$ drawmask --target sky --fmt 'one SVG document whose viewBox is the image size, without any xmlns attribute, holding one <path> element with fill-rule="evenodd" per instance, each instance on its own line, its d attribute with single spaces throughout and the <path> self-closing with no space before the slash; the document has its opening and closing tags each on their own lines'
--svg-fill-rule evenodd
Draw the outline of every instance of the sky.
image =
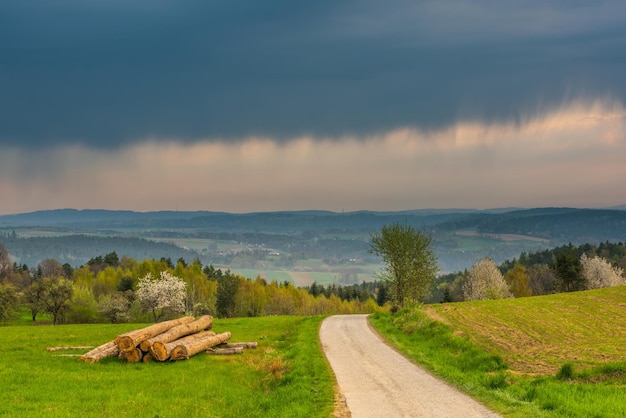
<svg viewBox="0 0 626 418">
<path fill-rule="evenodd" d="M 315 209 L 337 211 L 571 206 L 575 207 L 609 207 L 626 204 L 626 3 L 622 0 L 432 0 L 344 1 L 170 0 L 35 0 L 0 3 L 0 215 L 49 209 L 202 210 L 240 213 Z"/>
</svg>

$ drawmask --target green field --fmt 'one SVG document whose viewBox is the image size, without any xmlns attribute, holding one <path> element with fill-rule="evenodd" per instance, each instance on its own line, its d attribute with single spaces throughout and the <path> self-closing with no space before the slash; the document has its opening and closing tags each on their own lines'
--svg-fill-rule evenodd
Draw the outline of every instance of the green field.
<svg viewBox="0 0 626 418">
<path fill-rule="evenodd" d="M 233 268 L 232 271 L 245 277 L 253 279 L 259 275 L 268 281 L 275 281 L 279 283 L 288 282 L 298 287 L 310 286 L 315 282 L 319 285 L 327 286 L 333 284 L 359 284 L 363 282 L 372 282 L 376 280 L 375 274 L 381 269 L 382 265 L 374 264 L 352 264 L 330 265 L 319 259 L 306 259 L 304 260 L 297 260 L 295 267 L 277 268 L 261 268 L 257 269 L 249 268 Z M 356 275 L 356 281 L 351 283 L 341 283 L 341 274 L 352 272 L 353 270 Z"/>
<path fill-rule="evenodd" d="M 626 286 L 589 291 L 527 298 L 428 305 L 424 308 L 405 310 L 395 315 L 378 313 L 372 315 L 372 323 L 389 341 L 410 358 L 506 416 L 519 417 L 626 417 L 626 358 L 624 354 L 624 339 L 626 335 Z"/>
<path fill-rule="evenodd" d="M 449 324 L 456 330 L 480 345 L 489 347 L 503 357 L 510 367 L 520 373 L 539 374 L 553 374 L 565 363 L 570 362 L 580 368 L 599 366 L 609 362 L 626 361 L 624 353 L 624 339 L 626 335 L 626 287 L 615 287 L 596 290 L 518 299 L 430 305 L 429 311 Z"/>
<path fill-rule="evenodd" d="M 333 409 L 333 377 L 321 351 L 317 336 L 321 317 L 265 317 L 240 319 L 216 320 L 213 327 L 217 331 L 231 331 L 233 341 L 258 341 L 259 347 L 235 356 L 212 356 L 202 353 L 186 361 L 130 364 L 111 357 L 95 364 L 87 364 L 59 354 L 81 353 L 87 350 L 47 352 L 46 347 L 62 346 L 98 345 L 111 340 L 120 333 L 143 326 L 135 324 L 111 325 L 12 326 L 0 327 L 2 365 L 0 371 L 3 389 L 0 393 L 0 416 L 13 417 L 102 417 L 111 416 L 134 417 L 278 417 L 328 417 Z"/>
<path fill-rule="evenodd" d="M 334 378 L 320 348 L 318 330 L 323 317 L 269 317 L 216 320 L 213 327 L 216 332 L 231 331 L 233 341 L 257 341 L 260 347 L 235 356 L 212 356 L 203 353 L 179 362 L 129 364 L 112 357 L 95 364 L 86 364 L 64 354 L 80 354 L 87 350 L 47 352 L 46 347 L 62 346 L 99 345 L 126 331 L 141 327 L 146 324 L 36 326 L 29 322 L 28 312 L 23 310 L 12 326 L 0 327 L 0 349 L 1 367 L 0 416 L 101 417 L 105 416 L 194 417 L 329 417 L 333 410 Z M 396 314 L 378 313 L 372 315 L 371 322 L 392 344 L 416 362 L 507 417 L 626 417 L 626 360 L 623 349 L 626 332 L 626 286 L 589 291 L 527 298 L 442 304 L 406 309 Z"/>
<path fill-rule="evenodd" d="M 281 283 L 288 282 L 292 284 L 296 283 L 295 282 L 289 272 L 284 271 L 268 270 L 246 269 L 231 269 L 232 272 L 243 276 L 247 278 L 253 279 L 260 275 L 264 279 L 269 282 L 276 281 L 274 282 Z"/>
</svg>

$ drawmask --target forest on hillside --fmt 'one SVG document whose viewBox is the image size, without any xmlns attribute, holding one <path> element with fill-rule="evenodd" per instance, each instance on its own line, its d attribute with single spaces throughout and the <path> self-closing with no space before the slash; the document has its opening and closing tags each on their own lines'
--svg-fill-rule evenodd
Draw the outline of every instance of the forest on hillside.
<svg viewBox="0 0 626 418">
<path fill-rule="evenodd" d="M 187 260 L 182 257 L 175 261 L 168 257 L 138 260 L 127 256 L 119 257 L 116 251 L 94 257 L 78 267 L 49 258 L 31 266 L 14 262 L 8 249 L 0 243 L 0 321 L 10 320 L 19 306 L 30 309 L 33 322 L 44 313 L 52 315 L 55 323 L 144 322 L 172 317 L 185 312 L 200 315 L 208 314 L 222 317 L 276 315 L 309 315 L 347 313 L 366 313 L 393 307 L 393 298 L 388 283 L 383 281 L 346 285 L 312 283 L 307 286 L 295 286 L 291 283 L 265 279 L 260 276 L 251 278 L 201 262 L 198 258 Z M 440 276 L 432 285 L 425 303 L 443 303 L 467 300 L 536 296 L 626 284 L 626 244 L 605 242 L 599 244 L 567 245 L 520 255 L 499 265 L 486 257 L 478 261 L 469 269 Z M 173 290 L 163 289 L 163 295 L 145 299 L 141 294 L 142 283 L 158 282 L 159 278 L 170 277 L 177 283 L 180 304 L 175 307 L 169 304 Z"/>
</svg>

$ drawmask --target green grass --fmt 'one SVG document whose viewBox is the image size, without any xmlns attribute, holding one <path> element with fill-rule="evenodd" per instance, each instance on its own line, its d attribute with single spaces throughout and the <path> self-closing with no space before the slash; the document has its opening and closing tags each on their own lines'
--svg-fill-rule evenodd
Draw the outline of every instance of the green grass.
<svg viewBox="0 0 626 418">
<path fill-rule="evenodd" d="M 614 287 L 589 291 L 516 299 L 429 305 L 428 309 L 434 317 L 440 318 L 453 327 L 459 333 L 470 336 L 473 341 L 502 355 L 516 372 L 531 374 L 554 374 L 565 362 L 571 362 L 580 369 L 624 360 L 624 336 L 626 332 L 626 287 Z"/>
<path fill-rule="evenodd" d="M 259 347 L 234 356 L 212 356 L 202 353 L 186 361 L 130 364 L 111 357 L 93 365 L 80 362 L 74 357 L 57 356 L 69 352 L 46 352 L 46 346 L 98 345 L 111 340 L 120 333 L 143 326 L 135 324 L 111 325 L 11 326 L 0 328 L 2 366 L 0 372 L 3 389 L 0 393 L 0 416 L 14 417 L 37 416 L 66 417 L 74 416 L 89 417 L 115 416 L 142 417 L 283 417 L 329 417 L 333 408 L 333 377 L 319 346 L 318 331 L 322 317 L 265 317 L 215 320 L 215 331 L 231 331 L 233 341 L 259 341 Z"/>
<path fill-rule="evenodd" d="M 623 356 L 624 299 L 626 288 L 613 288 L 545 297 L 461 303 L 445 305 L 430 305 L 425 309 L 406 309 L 394 315 L 382 313 L 373 314 L 370 318 L 375 328 L 409 358 L 506 416 L 517 417 L 626 417 L 626 363 Z M 526 338 L 523 334 L 530 335 L 535 344 L 525 345 Z"/>
<path fill-rule="evenodd" d="M 337 283 L 338 281 L 339 274 L 337 273 L 314 272 L 313 272 L 308 273 L 317 283 L 317 284 L 326 286 L 330 284 Z"/>
<path fill-rule="evenodd" d="M 342 271 L 348 270 L 348 268 L 337 267 L 337 271 L 329 272 L 312 271 L 304 273 L 295 271 L 283 270 L 244 269 L 231 269 L 232 272 L 252 279 L 256 278 L 259 274 L 269 282 L 274 281 L 278 283 L 282 283 L 286 281 L 297 286 L 305 286 L 310 284 L 302 284 L 298 282 L 297 278 L 303 274 L 307 275 L 319 285 L 327 286 L 333 284 L 337 284 L 339 280 Z M 373 274 L 357 273 L 358 281 L 354 284 L 359 284 L 363 282 L 371 282 L 377 279 Z"/>
<path fill-rule="evenodd" d="M 292 284 L 295 282 L 289 273 L 290 272 L 274 270 L 252 269 L 237 269 L 239 268 L 230 270 L 234 273 L 250 279 L 256 279 L 256 277 L 260 275 L 268 282 L 274 281 L 278 283 L 288 282 Z"/>
</svg>

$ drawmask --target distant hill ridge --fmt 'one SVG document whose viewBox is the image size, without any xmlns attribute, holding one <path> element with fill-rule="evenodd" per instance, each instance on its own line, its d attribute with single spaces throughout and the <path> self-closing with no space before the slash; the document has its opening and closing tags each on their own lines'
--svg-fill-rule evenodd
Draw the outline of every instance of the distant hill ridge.
<svg viewBox="0 0 626 418">
<path fill-rule="evenodd" d="M 71 209 L 46 210 L 20 214 L 0 215 L 0 228 L 23 227 L 57 227 L 102 230 L 122 230 L 128 228 L 161 229 L 182 229 L 191 228 L 212 231 L 281 233 L 300 231 L 351 230 L 377 230 L 383 225 L 396 222 L 411 224 L 418 228 L 427 227 L 437 227 L 445 230 L 466 229 L 474 228 L 483 233 L 509 233 L 535 235 L 546 238 L 564 237 L 564 233 L 558 229 L 586 231 L 571 236 L 612 234 L 606 239 L 626 239 L 626 209 L 599 209 L 553 208 L 507 208 L 481 210 L 469 209 L 425 209 L 402 211 L 371 211 L 337 212 L 319 210 L 236 213 L 201 211 L 170 211 L 138 212 L 126 210 L 87 209 L 83 210 Z"/>
<path fill-rule="evenodd" d="M 431 235 L 441 271 L 457 271 L 467 268 L 480 258 L 489 257 L 499 263 L 526 253 L 562 245 L 607 242 L 626 242 L 626 210 L 615 209 L 539 208 L 503 208 L 486 210 L 462 209 L 424 209 L 393 212 L 381 211 L 332 212 L 320 210 L 261 212 L 240 214 L 204 211 L 169 211 L 141 212 L 92 209 L 87 210 L 65 209 L 40 211 L 22 214 L 0 215 L 0 241 L 15 258 L 31 265 L 47 257 L 79 264 L 92 257 L 114 251 L 137 259 L 166 257 L 191 259 L 198 257 L 205 263 L 221 263 L 229 266 L 235 256 L 221 250 L 217 242 L 248 248 L 248 256 L 260 245 L 277 250 L 284 259 L 263 260 L 261 255 L 241 259 L 236 265 L 257 268 L 262 264 L 282 262 L 277 268 L 284 269 L 299 261 L 297 257 L 323 259 L 327 263 L 339 263 L 346 269 L 353 269 L 348 260 L 366 260 L 369 264 L 379 261 L 368 252 L 370 236 L 383 226 L 395 223 L 409 224 Z M 152 245 L 156 240 L 161 246 Z"/>
</svg>

